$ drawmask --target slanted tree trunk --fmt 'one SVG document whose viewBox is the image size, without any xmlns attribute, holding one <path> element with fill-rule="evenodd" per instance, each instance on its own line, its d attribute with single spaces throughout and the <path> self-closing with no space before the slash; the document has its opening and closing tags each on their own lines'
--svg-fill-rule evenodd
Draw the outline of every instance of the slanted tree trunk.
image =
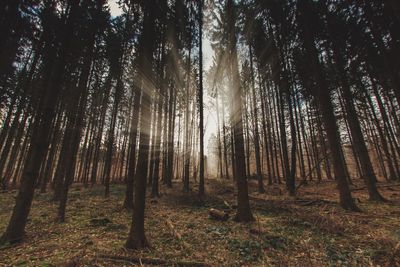
<svg viewBox="0 0 400 267">
<path fill-rule="evenodd" d="M 384 130 L 381 125 L 376 113 L 371 97 L 366 90 L 365 88 L 364 90 L 364 94 L 369 105 L 372 114 L 373 120 L 374 123 L 378 132 L 379 137 L 380 137 L 382 148 L 384 152 L 389 171 L 389 180 L 396 180 L 397 175 L 395 169 L 394 157 L 392 157 L 391 152 L 390 154 L 388 142 L 384 134 Z M 370 72 L 369 74 L 372 85 L 373 91 L 376 91 L 376 85 L 375 81 L 372 76 Z M 363 88 L 365 87 L 360 87 Z"/>
<path fill-rule="evenodd" d="M 38 178 L 39 172 L 49 145 L 49 140 L 51 128 L 51 124 L 54 118 L 56 106 L 58 102 L 58 97 L 61 91 L 62 83 L 66 62 L 66 58 L 69 48 L 69 41 L 74 30 L 78 6 L 78 2 L 72 1 L 67 21 L 65 25 L 65 30 L 62 39 L 59 58 L 55 59 L 56 63 L 52 71 L 46 75 L 51 76 L 47 81 L 43 94 L 41 98 L 38 112 L 33 128 L 30 146 L 25 161 L 20 188 L 10 220 L 5 232 L 0 239 L 0 245 L 9 242 L 15 242 L 21 240 L 23 237 L 34 194 L 34 186 Z"/>
<path fill-rule="evenodd" d="M 375 175 L 365 142 L 358 117 L 353 100 L 353 96 L 350 87 L 345 70 L 345 62 L 344 57 L 340 53 L 338 41 L 333 38 L 332 40 L 333 54 L 339 76 L 341 87 L 341 91 L 343 95 L 344 104 L 347 115 L 346 117 L 350 131 L 355 151 L 360 163 L 362 171 L 362 175 L 368 191 L 370 200 L 378 201 L 382 201 L 383 199 L 382 195 L 378 191 L 376 185 L 377 179 Z M 328 24 L 331 22 L 328 18 Z"/>
<path fill-rule="evenodd" d="M 348 184 L 348 178 L 346 174 L 346 167 L 342 158 L 341 147 L 341 142 L 333 106 L 331 100 L 330 91 L 326 80 L 323 73 L 323 68 L 319 61 L 317 48 L 315 46 L 315 37 L 309 29 L 311 28 L 309 17 L 306 16 L 312 12 L 313 12 L 312 3 L 308 0 L 299 0 L 298 5 L 298 11 L 297 15 L 301 30 L 301 34 L 300 35 L 306 51 L 306 54 L 311 63 L 310 64 L 314 78 L 318 85 L 318 88 L 312 88 L 311 92 L 315 98 L 322 118 L 327 135 L 328 142 L 332 155 L 333 165 L 335 177 L 340 195 L 340 204 L 345 209 L 355 211 L 359 211 L 352 197 Z"/>
</svg>

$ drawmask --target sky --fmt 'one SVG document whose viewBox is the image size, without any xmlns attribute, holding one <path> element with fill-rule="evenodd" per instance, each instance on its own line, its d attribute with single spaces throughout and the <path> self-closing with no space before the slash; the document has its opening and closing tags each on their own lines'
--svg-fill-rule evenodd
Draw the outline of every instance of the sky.
<svg viewBox="0 0 400 267">
<path fill-rule="evenodd" d="M 203 100 L 205 105 L 204 112 L 204 118 L 205 134 L 204 138 L 205 146 L 205 153 L 207 154 L 211 153 L 208 150 L 208 143 L 210 138 L 212 134 L 216 134 L 217 130 L 216 111 L 209 105 L 212 100 L 212 98 L 207 94 L 208 88 L 204 88 L 205 93 L 204 94 L 204 98 Z M 208 71 L 212 64 L 213 56 L 213 52 L 210 41 L 204 33 L 203 40 L 203 53 L 204 75 Z M 119 0 L 108 0 L 108 4 L 110 8 L 111 16 L 117 16 L 121 15 L 123 11 L 119 6 L 117 2 Z M 206 82 L 204 82 L 204 86 L 208 86 Z"/>
<path fill-rule="evenodd" d="M 108 0 L 108 4 L 110 8 L 111 15 L 114 16 L 118 16 L 122 14 L 122 10 L 120 9 L 118 3 L 117 5 L 117 0 Z"/>
</svg>

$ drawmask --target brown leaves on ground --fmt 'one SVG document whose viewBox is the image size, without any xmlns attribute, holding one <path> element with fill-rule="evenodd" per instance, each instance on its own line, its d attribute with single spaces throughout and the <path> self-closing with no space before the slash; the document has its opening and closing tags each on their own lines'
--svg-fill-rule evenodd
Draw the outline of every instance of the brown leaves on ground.
<svg viewBox="0 0 400 267">
<path fill-rule="evenodd" d="M 67 222 L 62 224 L 55 222 L 57 204 L 50 202 L 51 194 L 36 195 L 28 225 L 25 242 L 16 246 L 0 248 L 0 266 L 131 266 L 140 265 L 140 259 L 158 259 L 169 264 L 176 262 L 197 262 L 217 266 L 324 266 L 328 265 L 339 266 L 400 266 L 400 209 L 399 186 L 387 184 L 379 185 L 384 196 L 392 201 L 381 204 L 367 201 L 366 190 L 356 190 L 353 194 L 363 211 L 362 213 L 352 213 L 342 210 L 337 203 L 337 195 L 334 182 L 324 182 L 301 187 L 295 199 L 285 195 L 284 187 L 274 186 L 268 189 L 266 194 L 258 194 L 256 182 L 250 181 L 251 204 L 256 221 L 250 224 L 235 223 L 230 219 L 224 222 L 209 219 L 209 209 L 214 208 L 233 215 L 235 211 L 235 190 L 233 184 L 226 181 L 209 180 L 207 186 L 207 197 L 205 201 L 198 199 L 195 191 L 186 194 L 182 192 L 180 183 L 175 183 L 173 189 L 161 188 L 161 198 L 156 201 L 147 200 L 146 221 L 147 237 L 151 243 L 152 248 L 140 251 L 127 251 L 123 247 L 131 221 L 131 212 L 121 208 L 124 194 L 124 185 L 112 185 L 110 199 L 103 199 L 103 187 L 99 186 L 90 189 L 74 190 L 81 187 L 76 184 L 71 192 L 67 210 Z M 0 231 L 4 231 L 13 207 L 15 192 L 0 193 Z M 123 260 L 110 260 L 99 255 L 117 255 L 120 259 L 139 258 L 139 264 Z M 358 189 L 363 184 L 357 181 Z"/>
</svg>

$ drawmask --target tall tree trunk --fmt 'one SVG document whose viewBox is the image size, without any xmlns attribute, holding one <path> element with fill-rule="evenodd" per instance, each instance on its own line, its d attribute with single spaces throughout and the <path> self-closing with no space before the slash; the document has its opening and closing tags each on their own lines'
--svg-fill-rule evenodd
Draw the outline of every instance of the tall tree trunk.
<svg viewBox="0 0 400 267">
<path fill-rule="evenodd" d="M 141 88 L 134 84 L 133 89 L 134 96 L 134 100 L 133 107 L 131 115 L 131 125 L 129 137 L 129 143 L 128 147 L 129 151 L 128 164 L 128 171 L 126 181 L 126 187 L 125 196 L 124 200 L 123 207 L 127 209 L 132 209 L 133 207 L 134 182 L 136 163 L 136 151 L 138 128 L 140 107 L 142 92 Z"/>
<path fill-rule="evenodd" d="M 273 163 L 271 164 L 270 154 L 272 149 L 272 142 L 271 131 L 270 127 L 267 127 L 267 123 L 269 126 L 270 124 L 269 116 L 267 116 L 266 108 L 265 97 L 264 93 L 265 87 L 263 87 L 264 83 L 261 81 L 261 77 L 259 77 L 259 88 L 261 99 L 262 121 L 262 126 L 264 141 L 265 153 L 266 157 L 267 167 L 268 185 L 272 185 L 272 173 Z M 258 73 L 260 73 L 259 69 L 258 68 Z"/>
<path fill-rule="evenodd" d="M 226 131 L 225 116 L 225 108 L 223 104 L 222 107 L 222 122 L 223 140 L 223 149 L 225 168 L 226 177 L 229 181 L 230 177 L 229 171 L 228 152 L 227 135 Z M 223 103 L 223 98 L 222 101 Z"/>
<path fill-rule="evenodd" d="M 232 122 L 234 122 L 233 127 L 235 157 L 235 177 L 237 185 L 237 201 L 238 205 L 237 212 L 235 216 L 236 221 L 244 222 L 253 221 L 254 218 L 251 212 L 248 193 L 248 187 L 246 173 L 244 145 L 242 113 L 243 113 L 242 99 L 242 91 L 238 66 L 237 50 L 236 43 L 237 39 L 235 31 L 236 17 L 236 13 L 233 0 L 228 0 L 227 3 L 228 27 L 229 31 L 228 36 L 228 49 L 230 61 L 229 64 L 232 90 L 233 108 L 231 115 Z"/>
<path fill-rule="evenodd" d="M 203 30 L 203 0 L 200 0 L 199 3 L 199 136 L 200 140 L 199 167 L 200 171 L 199 175 L 199 197 L 203 197 L 205 193 L 205 188 L 204 182 L 205 184 L 204 169 L 204 126 L 203 103 L 203 50 L 202 46 Z"/>
<path fill-rule="evenodd" d="M 250 60 L 251 80 L 252 100 L 254 107 L 253 105 L 254 134 L 254 143 L 256 162 L 256 168 L 258 184 L 258 190 L 261 194 L 265 192 L 263 181 L 263 177 L 261 168 L 260 151 L 259 131 L 258 122 L 258 111 L 256 94 L 255 89 L 255 79 L 254 75 L 253 56 L 252 49 L 250 45 L 249 46 Z"/>
<path fill-rule="evenodd" d="M 342 56 L 339 51 L 338 43 L 332 38 L 333 52 L 334 58 L 339 76 L 340 81 L 341 85 L 341 91 L 343 95 L 345 109 L 347 114 L 346 118 L 349 123 L 348 123 L 350 130 L 355 151 L 359 159 L 362 171 L 362 176 L 366 185 L 369 195 L 369 200 L 380 201 L 384 200 L 382 196 L 378 191 L 376 185 L 377 178 L 376 178 L 368 152 L 368 151 L 361 128 L 360 123 L 353 100 L 353 96 L 348 81 L 347 76 L 345 72 L 345 62 Z"/>
<path fill-rule="evenodd" d="M 74 30 L 78 6 L 78 2 L 72 1 L 67 21 L 65 25 L 65 31 L 62 37 L 61 47 L 59 56 L 56 60 L 55 69 L 46 75 L 51 75 L 46 85 L 41 101 L 40 109 L 37 117 L 34 123 L 29 151 L 26 157 L 22 178 L 22 182 L 10 220 L 5 232 L 0 239 L 0 245 L 9 242 L 13 242 L 20 241 L 23 237 L 34 194 L 34 186 L 38 178 L 40 168 L 44 160 L 44 157 L 49 145 L 49 141 L 51 125 L 55 115 L 55 111 L 62 85 L 63 76 L 66 63 L 66 57 L 70 47 L 69 43 Z"/>
<path fill-rule="evenodd" d="M 221 138 L 220 121 L 220 110 L 219 105 L 218 88 L 215 88 L 216 92 L 215 94 L 215 98 L 217 122 L 217 133 L 218 151 L 218 164 L 217 177 L 219 174 L 219 178 L 222 178 L 223 176 L 223 169 L 222 150 Z"/>
<path fill-rule="evenodd" d="M 161 140 L 162 118 L 163 102 L 163 98 L 162 94 L 159 95 L 158 104 L 158 109 L 157 114 L 158 112 L 157 124 L 155 127 L 156 132 L 155 137 L 154 152 L 155 150 L 154 159 L 154 170 L 152 180 L 152 187 L 151 196 L 154 197 L 159 197 L 159 170 L 161 151 Z M 164 125 L 168 125 L 165 123 L 166 117 L 167 116 L 164 116 Z"/>
<path fill-rule="evenodd" d="M 139 69 L 141 69 L 143 76 L 141 77 L 141 90 L 143 91 L 140 116 L 141 127 L 139 143 L 139 151 L 137 167 L 135 175 L 135 187 L 134 202 L 132 218 L 132 222 L 127 241 L 126 240 L 125 247 L 131 249 L 138 249 L 149 245 L 145 235 L 144 223 L 145 215 L 146 181 L 148 173 L 148 163 L 150 140 L 150 118 L 151 96 L 154 89 L 153 86 L 154 75 L 152 69 L 153 55 L 155 49 L 154 45 L 155 37 L 155 23 L 154 18 L 157 1 L 151 1 L 146 1 L 143 5 L 144 9 L 143 28 L 139 43 Z"/>
<path fill-rule="evenodd" d="M 175 121 L 176 105 L 176 101 L 172 101 L 175 99 L 175 87 L 172 85 L 170 85 L 169 89 L 169 93 L 168 116 L 168 136 L 166 140 L 167 140 L 167 169 L 165 173 L 165 182 L 168 187 L 172 187 L 172 180 L 174 165 L 173 167 L 174 160 L 173 162 L 174 156 L 174 141 Z M 177 171 L 179 171 L 178 165 L 177 167 L 176 165 Z"/>
<path fill-rule="evenodd" d="M 189 186 L 190 163 L 190 142 L 189 127 L 189 123 L 190 113 L 189 115 L 190 107 L 190 96 L 191 86 L 190 82 L 192 65 L 191 62 L 191 56 L 192 48 L 190 44 L 188 59 L 187 62 L 186 76 L 187 75 L 186 87 L 185 120 L 185 136 L 184 159 L 184 170 L 183 175 L 184 173 L 183 179 L 184 185 L 183 190 L 188 193 L 190 189 Z"/>
<path fill-rule="evenodd" d="M 307 16 L 312 10 L 310 0 L 299 0 L 298 5 L 298 18 L 301 30 L 301 38 L 305 48 L 308 57 L 311 63 L 311 67 L 314 78 L 317 83 L 319 88 L 312 88 L 311 92 L 315 98 L 318 105 L 327 135 L 328 142 L 332 156 L 335 177 L 340 195 L 340 203 L 343 208 L 348 210 L 357 211 L 359 210 L 352 197 L 348 184 L 348 178 L 346 174 L 346 167 L 342 158 L 341 147 L 341 142 L 331 98 L 329 87 L 323 73 L 322 74 L 323 68 L 319 62 L 318 53 L 314 40 L 316 38 L 310 30 L 311 25 L 309 25 L 310 21 Z"/>
<path fill-rule="evenodd" d="M 92 187 L 97 181 L 100 158 L 101 146 L 104 126 L 105 124 L 105 119 L 108 106 L 108 102 L 111 89 L 112 85 L 112 78 L 111 74 L 109 74 L 106 81 L 105 82 L 103 91 L 101 104 L 100 111 L 100 115 L 98 123 L 97 135 L 96 136 L 94 153 L 93 164 L 91 174 L 91 181 Z"/>
<path fill-rule="evenodd" d="M 108 134 L 107 146 L 105 162 L 103 177 L 105 188 L 105 197 L 107 198 L 109 197 L 110 189 L 111 170 L 112 164 L 113 153 L 115 134 L 115 129 L 120 99 L 123 93 L 122 77 L 118 77 L 114 98 L 114 103 L 112 111 L 111 120 L 110 126 Z"/>
</svg>

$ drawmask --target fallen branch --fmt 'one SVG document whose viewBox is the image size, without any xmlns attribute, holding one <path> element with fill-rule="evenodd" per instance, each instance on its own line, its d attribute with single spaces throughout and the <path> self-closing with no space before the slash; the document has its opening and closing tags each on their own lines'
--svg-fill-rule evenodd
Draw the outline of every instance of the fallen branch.
<svg viewBox="0 0 400 267">
<path fill-rule="evenodd" d="M 233 210 L 233 208 L 228 202 L 224 200 L 224 204 L 229 210 Z"/>
<path fill-rule="evenodd" d="M 366 187 L 362 187 L 358 188 L 354 188 L 350 190 L 352 192 L 357 191 L 361 191 L 366 189 Z"/>
<path fill-rule="evenodd" d="M 313 200 L 303 199 L 305 200 L 295 200 L 294 203 L 295 203 L 302 206 L 310 206 L 316 204 L 335 204 L 334 202 L 326 200 L 321 199 L 317 199 Z"/>
<path fill-rule="evenodd" d="M 175 230 L 175 228 L 172 223 L 168 218 L 166 221 L 166 224 L 174 236 L 179 240 L 183 239 L 182 238 L 180 233 Z"/>
<path fill-rule="evenodd" d="M 396 186 L 400 186 L 400 184 L 391 184 L 389 185 L 377 185 L 378 190 L 379 189 L 384 188 L 392 188 Z M 364 187 L 355 188 L 351 189 L 352 193 L 354 191 L 360 191 L 368 189 L 364 186 Z"/>
<path fill-rule="evenodd" d="M 399 241 L 393 250 L 391 254 L 392 254 L 390 258 L 390 261 L 393 266 L 396 266 L 396 258 L 400 258 L 400 243 Z"/>
<path fill-rule="evenodd" d="M 126 256 L 114 255 L 101 254 L 96 256 L 98 257 L 98 258 L 106 260 L 117 261 L 121 261 L 140 264 L 157 265 L 168 265 L 182 267 L 202 267 L 211 266 L 211 265 L 204 263 L 199 262 L 181 261 L 171 261 L 162 259 L 154 258 L 148 258 L 130 257 Z"/>
<path fill-rule="evenodd" d="M 262 235 L 266 233 L 266 231 L 259 226 L 256 228 L 257 227 L 250 228 L 249 233 L 251 234 L 258 235 Z"/>
<path fill-rule="evenodd" d="M 212 218 L 217 220 L 224 221 L 228 220 L 229 216 L 228 214 L 223 211 L 222 211 L 215 209 L 211 208 L 209 211 L 210 218 L 211 216 Z"/>
<path fill-rule="evenodd" d="M 249 199 L 255 201 L 265 202 L 268 200 L 266 199 L 265 199 L 249 195 Z"/>
<path fill-rule="evenodd" d="M 180 241 L 181 245 L 185 248 L 188 248 L 189 246 L 182 238 L 181 234 L 176 230 L 171 220 L 167 219 L 166 222 L 166 224 L 170 230 L 173 236 Z"/>
<path fill-rule="evenodd" d="M 305 179 L 307 178 L 303 178 L 299 184 L 296 188 L 295 192 L 296 191 L 298 191 L 302 186 L 307 184 L 309 182 Z"/>
</svg>

